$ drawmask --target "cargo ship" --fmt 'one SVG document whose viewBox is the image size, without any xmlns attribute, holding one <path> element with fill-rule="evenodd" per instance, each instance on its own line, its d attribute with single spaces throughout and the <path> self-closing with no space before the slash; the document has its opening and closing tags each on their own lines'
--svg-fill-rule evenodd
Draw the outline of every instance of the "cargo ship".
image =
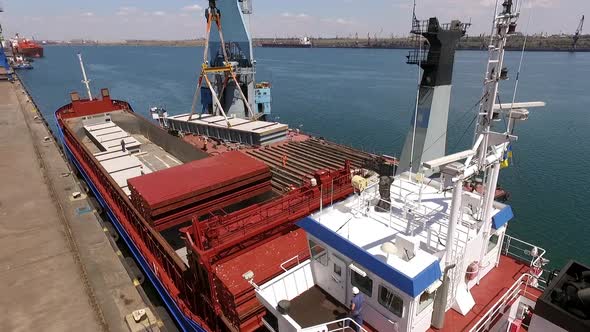
<svg viewBox="0 0 590 332">
<path fill-rule="evenodd" d="M 371 154 L 292 130 L 285 124 L 269 121 L 271 96 L 269 83 L 255 84 L 252 44 L 245 22 L 251 11 L 248 1 L 210 1 L 207 11 L 207 44 L 191 112 L 172 116 L 162 108 L 151 108 L 152 121 L 143 118 L 125 101 L 112 99 L 108 89 L 102 89 L 98 98 L 93 97 L 80 59 L 87 97 L 71 92 L 71 102 L 57 110 L 58 135 L 68 159 L 97 199 L 182 331 L 419 331 L 436 330 L 459 331 L 518 330 L 527 325 L 531 331 L 583 326 L 590 269 L 573 262 L 559 273 L 544 270 L 548 261 L 542 248 L 505 234 L 514 213 L 509 205 L 496 201 L 499 170 L 510 161 L 511 146 L 516 140 L 514 125 L 528 119 L 530 107 L 543 106 L 543 102 L 496 104 L 499 83 L 508 77 L 503 65 L 505 39 L 514 33 L 519 12 L 512 1 L 505 1 L 495 16 L 496 32 L 492 39 L 473 148 L 446 155 L 446 134 L 455 47 L 468 26 L 457 21 L 441 25 L 435 17 L 423 22 L 414 21 L 412 32 L 428 41 L 429 48 L 420 47 L 408 56 L 408 63 L 418 65 L 424 72 L 417 95 L 416 110 L 400 159 Z M 348 309 L 355 288 L 365 295 L 364 320 L 349 316 Z M 506 118 L 507 130 L 495 133 L 494 118 Z M 221 33 L 221 18 L 233 22 Z"/>
<path fill-rule="evenodd" d="M 279 42 L 276 41 L 276 39 L 272 42 L 261 43 L 261 47 L 263 47 L 270 48 L 268 47 L 277 48 L 312 48 L 313 44 L 310 38 L 308 37 L 303 37 L 301 38 L 292 40 L 292 41 L 288 40 L 284 40 Z"/>
<path fill-rule="evenodd" d="M 25 38 L 22 38 L 17 34 L 15 38 L 11 39 L 11 43 L 13 51 L 16 55 L 20 55 L 26 58 L 40 58 L 44 56 L 44 49 L 42 45 L 33 40 Z"/>
</svg>

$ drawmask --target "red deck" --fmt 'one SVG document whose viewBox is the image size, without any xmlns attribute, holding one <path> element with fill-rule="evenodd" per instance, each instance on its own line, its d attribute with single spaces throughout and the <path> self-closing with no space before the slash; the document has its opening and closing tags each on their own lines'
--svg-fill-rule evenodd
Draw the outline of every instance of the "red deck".
<svg viewBox="0 0 590 332">
<path fill-rule="evenodd" d="M 515 260 L 515 259 L 502 255 L 499 266 L 487 274 L 482 280 L 480 284 L 472 288 L 471 292 L 476 303 L 472 310 L 465 316 L 464 316 L 452 309 L 446 313 L 445 322 L 445 327 L 441 330 L 437 330 L 432 328 L 428 331 L 466 331 L 478 322 L 478 321 L 508 290 L 522 275 L 529 272 L 529 266 Z M 527 291 L 537 297 L 541 295 L 541 291 L 530 287 Z"/>
<path fill-rule="evenodd" d="M 223 285 L 218 288 L 226 288 L 229 294 L 219 296 L 224 300 L 230 300 L 236 303 L 236 308 L 241 317 L 248 317 L 249 313 L 260 313 L 260 305 L 253 291 L 253 287 L 242 277 L 245 272 L 252 271 L 254 274 L 254 283 L 261 284 L 268 281 L 283 272 L 281 264 L 285 263 L 284 268 L 291 268 L 300 261 L 308 258 L 309 254 L 306 235 L 302 228 L 294 231 L 290 232 L 240 255 L 237 255 L 231 259 L 223 263 L 214 266 L 215 275 Z M 298 253 L 299 261 L 297 259 L 288 260 L 294 257 L 295 253 Z"/>
<path fill-rule="evenodd" d="M 285 258 L 294 253 L 299 253 L 302 260 L 308 256 L 308 250 L 306 234 L 302 229 L 298 229 L 275 239 L 267 243 L 223 263 L 216 266 L 216 274 L 224 283 L 228 289 L 232 294 L 237 295 L 252 288 L 250 284 L 242 278 L 243 274 L 250 270 L 254 273 L 256 283 L 261 284 L 276 276 L 281 270 L 281 264 L 286 262 Z M 295 259 L 293 261 L 287 262 L 285 268 L 289 268 L 298 263 Z"/>
</svg>

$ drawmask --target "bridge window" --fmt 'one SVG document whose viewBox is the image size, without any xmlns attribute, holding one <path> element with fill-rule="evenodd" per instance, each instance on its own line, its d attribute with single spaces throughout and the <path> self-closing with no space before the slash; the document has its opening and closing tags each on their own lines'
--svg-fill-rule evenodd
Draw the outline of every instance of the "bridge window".
<svg viewBox="0 0 590 332">
<path fill-rule="evenodd" d="M 487 253 L 491 252 L 493 250 L 497 247 L 499 240 L 499 234 L 494 234 L 490 237 L 487 248 Z"/>
<path fill-rule="evenodd" d="M 320 263 L 325 266 L 327 266 L 328 262 L 328 258 L 326 250 L 324 247 L 318 244 L 311 240 L 309 240 L 309 245 L 311 253 L 312 258 L 316 261 Z"/>
<path fill-rule="evenodd" d="M 351 281 L 352 285 L 357 287 L 362 292 L 369 297 L 372 297 L 373 281 L 368 276 L 364 276 L 364 277 L 360 274 L 354 271 L 351 271 L 352 275 Z"/>
<path fill-rule="evenodd" d="M 431 292 L 431 293 L 424 291 L 420 297 L 419 301 L 418 310 L 417 312 L 420 313 L 432 303 L 433 303 L 435 295 L 435 292 Z"/>
<path fill-rule="evenodd" d="M 395 293 L 386 287 L 380 284 L 379 289 L 379 296 L 378 300 L 381 305 L 394 314 L 402 319 L 403 311 L 403 299 Z"/>
</svg>

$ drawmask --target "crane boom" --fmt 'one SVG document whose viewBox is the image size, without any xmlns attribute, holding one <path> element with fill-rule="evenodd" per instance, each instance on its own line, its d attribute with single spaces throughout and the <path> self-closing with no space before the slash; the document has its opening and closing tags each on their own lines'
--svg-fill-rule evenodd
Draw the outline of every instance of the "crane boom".
<svg viewBox="0 0 590 332">
<path fill-rule="evenodd" d="M 582 33 L 585 18 L 584 14 L 581 18 L 581 19 L 573 37 L 572 51 L 573 50 L 575 50 L 577 45 L 577 43 Z"/>
</svg>

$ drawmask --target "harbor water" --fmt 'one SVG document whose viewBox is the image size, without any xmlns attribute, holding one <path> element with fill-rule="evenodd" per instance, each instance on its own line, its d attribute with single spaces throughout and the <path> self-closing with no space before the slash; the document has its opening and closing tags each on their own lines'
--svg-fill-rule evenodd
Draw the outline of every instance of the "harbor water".
<svg viewBox="0 0 590 332">
<path fill-rule="evenodd" d="M 517 90 L 517 101 L 545 101 L 548 107 L 531 110 L 530 119 L 515 128 L 520 138 L 514 146 L 512 165 L 501 172 L 500 185 L 512 193 L 510 201 L 516 216 L 507 232 L 512 235 L 545 248 L 551 261 L 550 267 L 559 268 L 569 257 L 590 263 L 590 247 L 587 243 L 590 235 L 590 204 L 586 199 L 590 181 L 586 167 L 590 159 L 590 82 L 590 53 L 532 52 L 525 54 Z M 414 105 L 418 74 L 417 66 L 405 64 L 406 50 L 344 49 L 299 49 L 259 48 L 255 50 L 257 62 L 257 81 L 271 81 L 273 88 L 273 119 L 318 136 L 373 152 L 399 156 L 409 126 Z M 55 129 L 53 111 L 69 101 L 69 93 L 73 91 L 84 93 L 76 53 L 82 51 L 93 91 L 107 86 L 114 98 L 129 101 L 136 112 L 148 117 L 149 106 L 162 106 L 172 114 L 189 113 L 202 57 L 202 49 L 189 47 L 47 46 L 44 58 L 34 60 L 34 69 L 18 73 L 46 118 Z M 448 136 L 448 152 L 456 152 L 471 145 L 473 138 L 473 125 L 482 91 L 483 72 L 488 53 L 477 51 L 459 51 L 456 56 Z M 508 52 L 506 57 L 511 79 L 500 93 L 501 103 L 512 102 L 521 52 Z"/>
</svg>

